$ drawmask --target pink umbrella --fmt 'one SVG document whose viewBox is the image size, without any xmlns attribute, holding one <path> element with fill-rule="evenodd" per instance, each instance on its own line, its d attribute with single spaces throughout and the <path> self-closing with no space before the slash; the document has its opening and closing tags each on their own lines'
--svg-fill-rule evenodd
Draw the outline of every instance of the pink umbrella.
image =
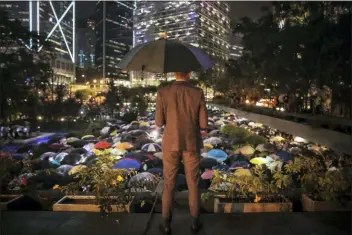
<svg viewBox="0 0 352 235">
<path fill-rule="evenodd" d="M 206 170 L 201 176 L 202 179 L 208 180 L 212 179 L 214 175 L 213 170 L 210 170 L 206 169 Z"/>
</svg>

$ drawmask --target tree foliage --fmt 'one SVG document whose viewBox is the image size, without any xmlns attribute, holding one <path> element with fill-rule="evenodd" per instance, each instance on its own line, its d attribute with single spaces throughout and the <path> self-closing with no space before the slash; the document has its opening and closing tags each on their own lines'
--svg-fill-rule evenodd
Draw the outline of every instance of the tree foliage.
<svg viewBox="0 0 352 235">
<path fill-rule="evenodd" d="M 257 94 L 262 94 L 263 88 L 270 88 L 272 95 L 289 94 L 292 99 L 296 97 L 306 97 L 312 87 L 322 88 L 324 86 L 330 87 L 333 91 L 333 100 L 337 98 L 347 106 L 349 102 L 350 68 L 350 10 L 351 4 L 347 2 L 273 2 L 274 11 L 266 12 L 264 16 L 256 21 L 245 17 L 240 20 L 233 31 L 242 35 L 242 43 L 244 47 L 243 56 L 237 60 L 229 62 L 228 71 L 228 77 L 234 84 L 230 86 L 237 94 L 246 95 L 244 91 L 255 87 Z M 225 86 L 232 83 L 228 81 Z"/>
</svg>

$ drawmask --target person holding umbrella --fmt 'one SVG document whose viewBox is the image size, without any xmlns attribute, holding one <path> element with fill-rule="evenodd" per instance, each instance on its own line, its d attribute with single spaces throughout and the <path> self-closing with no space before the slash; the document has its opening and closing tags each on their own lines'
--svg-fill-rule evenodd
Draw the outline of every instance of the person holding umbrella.
<svg viewBox="0 0 352 235">
<path fill-rule="evenodd" d="M 189 193 L 189 204 L 192 221 L 191 230 L 196 233 L 202 228 L 202 224 L 199 219 L 199 204 L 200 198 L 198 184 L 200 177 L 200 149 L 204 147 L 201 137 L 201 129 L 207 128 L 208 120 L 204 94 L 202 89 L 193 86 L 190 81 L 190 71 L 204 71 L 214 66 L 212 60 L 202 51 L 198 48 L 179 41 L 162 38 L 158 40 L 138 45 L 128 52 L 118 65 L 122 70 L 131 71 L 142 71 L 156 73 L 174 73 L 176 80 L 170 85 L 160 88 L 157 93 L 155 116 L 155 123 L 158 128 L 165 126 L 162 143 L 164 185 L 162 199 L 162 222 L 159 227 L 164 234 L 171 234 L 171 229 L 173 193 L 174 192 L 179 165 L 181 158 L 184 164 L 186 177 Z"/>
<path fill-rule="evenodd" d="M 207 128 L 208 119 L 204 95 L 202 90 L 193 86 L 189 83 L 190 73 L 175 72 L 176 81 L 169 86 L 160 88 L 157 94 L 155 120 L 156 126 L 160 128 L 165 125 L 162 145 L 163 159 L 163 169 L 164 183 L 162 199 L 162 213 L 163 221 L 161 228 L 164 232 L 168 234 L 170 230 L 172 200 L 178 171 L 178 166 L 181 159 L 184 165 L 186 178 L 189 194 L 189 203 L 190 213 L 193 220 L 191 228 L 194 232 L 199 231 L 202 225 L 199 219 L 199 203 L 200 199 L 198 186 L 200 174 L 200 150 L 203 146 L 200 130 Z"/>
</svg>

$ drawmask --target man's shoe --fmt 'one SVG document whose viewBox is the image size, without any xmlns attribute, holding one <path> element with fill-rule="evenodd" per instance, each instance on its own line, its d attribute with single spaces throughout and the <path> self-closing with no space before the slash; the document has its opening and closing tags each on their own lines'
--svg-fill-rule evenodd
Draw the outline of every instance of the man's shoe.
<svg viewBox="0 0 352 235">
<path fill-rule="evenodd" d="M 172 218 L 172 215 L 170 215 L 167 219 L 163 219 L 162 223 L 159 225 L 159 229 L 162 233 L 166 235 L 170 235 L 171 233 L 171 228 L 170 226 Z"/>
<path fill-rule="evenodd" d="M 170 225 L 164 225 L 163 223 L 159 225 L 159 229 L 161 233 L 162 231 L 162 234 L 169 235 L 171 234 L 171 230 Z"/>
<path fill-rule="evenodd" d="M 201 223 L 199 219 L 195 219 L 192 224 L 191 226 L 191 230 L 193 233 L 197 233 L 201 230 L 203 226 L 202 221 Z"/>
</svg>

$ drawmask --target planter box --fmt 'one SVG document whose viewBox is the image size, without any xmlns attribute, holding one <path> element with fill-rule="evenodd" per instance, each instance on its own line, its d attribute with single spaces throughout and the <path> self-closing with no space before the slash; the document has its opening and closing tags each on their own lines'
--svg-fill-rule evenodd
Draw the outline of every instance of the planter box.
<svg viewBox="0 0 352 235">
<path fill-rule="evenodd" d="M 19 200 L 23 198 L 23 195 L 7 195 L 3 194 L 5 195 L 0 195 L 0 209 L 5 210 L 6 210 L 10 209 L 11 205 L 12 204 L 16 203 Z"/>
<path fill-rule="evenodd" d="M 95 205 L 95 196 L 65 196 L 53 205 L 53 211 L 71 211 L 90 212 L 100 212 L 100 210 L 99 205 Z M 133 196 L 132 199 L 127 205 L 124 205 L 124 210 L 118 205 L 112 205 L 112 212 L 125 212 L 130 213 L 132 210 L 134 198 Z"/>
<path fill-rule="evenodd" d="M 288 201 L 286 202 L 280 202 L 274 203 L 276 202 L 268 203 L 240 203 L 226 202 L 221 198 L 215 198 L 214 201 L 214 213 L 236 213 L 240 212 L 245 213 L 266 212 L 291 212 L 292 210 L 292 203 Z"/>
<path fill-rule="evenodd" d="M 315 201 L 305 194 L 302 194 L 301 199 L 302 207 L 303 211 L 311 212 L 336 211 L 352 211 L 352 202 L 349 202 L 345 204 L 344 205 L 338 202 L 322 201 Z"/>
</svg>

